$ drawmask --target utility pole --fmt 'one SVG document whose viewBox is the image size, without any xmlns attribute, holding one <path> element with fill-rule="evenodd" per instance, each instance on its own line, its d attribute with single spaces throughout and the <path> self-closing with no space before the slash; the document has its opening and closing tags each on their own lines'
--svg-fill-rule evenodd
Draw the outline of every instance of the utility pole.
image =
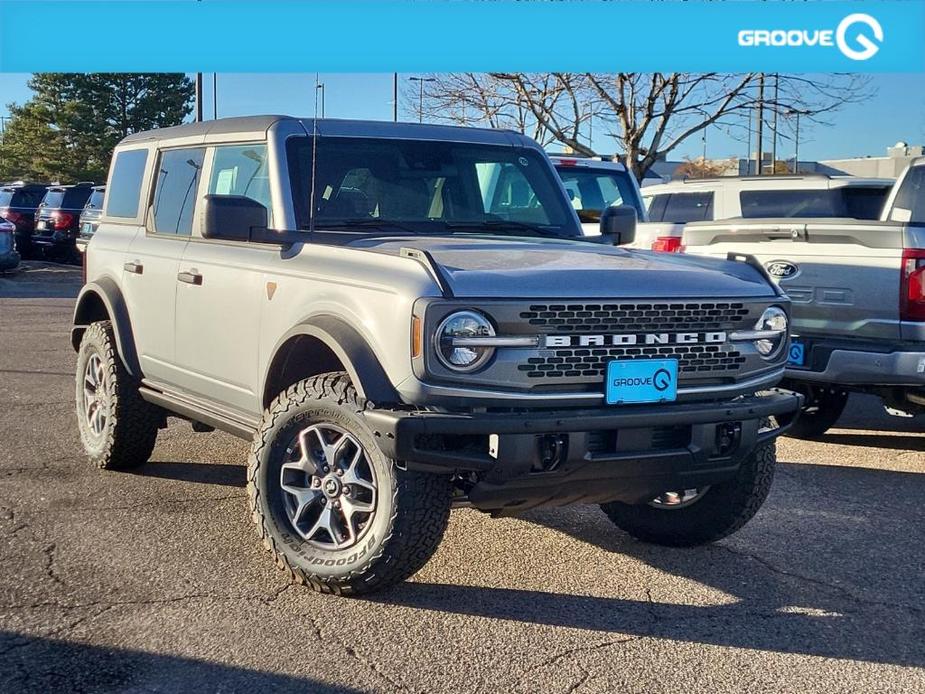
<svg viewBox="0 0 925 694">
<path fill-rule="evenodd" d="M 764 100 L 764 87 L 765 77 L 764 73 L 760 73 L 759 78 L 757 112 L 757 116 L 756 137 L 757 141 L 756 160 L 756 175 L 763 175 L 763 122 Z"/>
<path fill-rule="evenodd" d="M 195 118 L 196 122 L 201 122 L 203 119 L 203 73 L 197 71 L 195 79 Z"/>
<path fill-rule="evenodd" d="M 213 73 L 212 85 L 213 99 L 213 120 L 217 120 L 218 116 L 217 115 L 217 73 Z"/>
<path fill-rule="evenodd" d="M 707 127 L 704 127 L 702 134 L 702 146 L 703 148 L 702 161 L 705 165 L 707 158 Z"/>
<path fill-rule="evenodd" d="M 746 164 L 746 168 L 745 175 L 751 175 L 751 161 L 752 153 L 751 149 L 752 135 L 752 114 L 747 114 L 747 141 Z"/>
<path fill-rule="evenodd" d="M 396 71 L 393 75 L 393 122 L 398 122 L 398 74 Z"/>
<path fill-rule="evenodd" d="M 419 123 L 423 123 L 423 108 L 424 86 L 424 82 L 435 82 L 436 78 L 416 77 L 410 77 L 408 81 L 418 82 L 420 90 L 419 95 Z"/>
<path fill-rule="evenodd" d="M 800 137 L 799 133 L 800 121 L 800 116 L 804 114 L 808 115 L 810 112 L 797 109 L 790 109 L 784 114 L 787 116 L 795 116 L 796 120 L 795 127 L 795 141 L 794 164 L 792 173 L 797 174 L 799 173 L 799 153 Z"/>
<path fill-rule="evenodd" d="M 773 125 L 772 156 L 771 171 L 772 175 L 776 170 L 777 153 L 778 131 L 778 116 L 779 94 L 779 73 L 775 73 L 774 104 Z"/>
</svg>

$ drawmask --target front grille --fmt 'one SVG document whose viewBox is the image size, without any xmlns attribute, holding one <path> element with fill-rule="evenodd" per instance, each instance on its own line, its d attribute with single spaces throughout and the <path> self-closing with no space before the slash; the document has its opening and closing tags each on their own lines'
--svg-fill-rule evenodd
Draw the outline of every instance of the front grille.
<svg viewBox="0 0 925 694">
<path fill-rule="evenodd" d="M 738 351 L 729 345 L 696 344 L 692 345 L 673 345 L 645 347 L 598 347 L 566 348 L 542 351 L 544 356 L 531 357 L 517 368 L 529 378 L 550 378 L 603 377 L 608 363 L 615 359 L 627 360 L 657 358 L 678 358 L 680 372 L 713 375 L 736 372 L 747 359 Z"/>
<path fill-rule="evenodd" d="M 742 303 L 714 302 L 693 303 L 621 304 L 533 304 L 519 315 L 531 325 L 546 328 L 558 333 L 587 332 L 630 332 L 669 329 L 673 331 L 690 331 L 719 329 L 740 323 L 750 312 Z"/>
</svg>

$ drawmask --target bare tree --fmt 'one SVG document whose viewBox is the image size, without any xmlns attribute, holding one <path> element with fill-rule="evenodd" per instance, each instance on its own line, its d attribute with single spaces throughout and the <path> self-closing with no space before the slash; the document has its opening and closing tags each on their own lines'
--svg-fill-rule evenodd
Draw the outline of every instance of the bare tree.
<svg viewBox="0 0 925 694">
<path fill-rule="evenodd" d="M 712 126 L 742 137 L 757 112 L 759 74 L 687 73 L 447 73 L 430 75 L 435 81 L 427 83 L 422 114 L 425 120 L 511 128 L 531 136 L 545 145 L 555 142 L 583 155 L 597 155 L 601 133 L 608 135 L 629 169 L 640 179 L 653 164 L 676 150 L 681 144 Z M 799 111 L 807 123 L 825 123 L 828 116 L 846 104 L 862 101 L 872 95 L 869 80 L 863 76 L 832 74 L 816 79 L 803 75 L 780 75 L 776 98 L 763 98 L 763 122 L 770 123 L 775 112 L 780 116 Z M 789 139 L 788 118 L 780 118 L 785 127 L 781 139 Z M 420 104 L 408 97 L 416 114 Z M 590 137 L 596 123 L 598 138 Z"/>
</svg>

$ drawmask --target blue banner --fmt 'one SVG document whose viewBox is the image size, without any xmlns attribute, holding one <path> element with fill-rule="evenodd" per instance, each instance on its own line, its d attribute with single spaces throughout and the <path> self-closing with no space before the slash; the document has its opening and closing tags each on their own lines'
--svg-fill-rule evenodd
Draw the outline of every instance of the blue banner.
<svg viewBox="0 0 925 694">
<path fill-rule="evenodd" d="M 467 0 L 321 0 L 297 2 L 290 0 L 108 0 L 0 0 L 0 71 L 215 71 L 220 72 L 359 71 L 658 71 L 917 72 L 925 70 L 925 3 L 921 0 L 769 2 L 745 1 L 712 2 L 568 0 L 555 1 Z"/>
</svg>

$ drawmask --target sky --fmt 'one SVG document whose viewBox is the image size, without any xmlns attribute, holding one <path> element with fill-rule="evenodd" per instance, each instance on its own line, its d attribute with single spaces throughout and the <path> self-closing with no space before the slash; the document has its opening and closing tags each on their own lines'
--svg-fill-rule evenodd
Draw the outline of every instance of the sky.
<svg viewBox="0 0 925 694">
<path fill-rule="evenodd" d="M 884 156 L 887 148 L 901 140 L 910 144 L 925 144 L 925 74 L 888 74 L 872 76 L 877 95 L 863 104 L 849 105 L 831 117 L 834 124 L 830 126 L 801 124 L 800 159 L 804 161 L 865 156 Z M 306 116 L 314 114 L 316 74 L 218 74 L 218 117 L 273 113 Z M 325 84 L 325 116 L 338 118 L 388 120 L 392 118 L 392 73 L 358 74 L 318 74 L 319 81 Z M 30 96 L 27 74 L 0 74 L 0 116 L 8 115 L 7 103 L 24 103 Z M 707 130 L 707 158 L 746 157 L 747 145 L 728 136 L 717 127 Z M 703 143 L 699 135 L 689 140 L 670 155 L 673 160 L 702 155 Z M 617 145 L 604 135 L 603 125 L 595 122 L 594 144 L 596 151 L 613 154 Z M 205 74 L 205 117 L 212 116 L 212 74 Z M 793 157 L 793 142 L 782 142 L 778 147 L 778 159 Z M 404 107 L 404 100 L 400 97 L 400 120 L 413 120 L 416 115 Z M 414 87 L 407 74 L 400 74 L 399 79 L 401 90 L 407 91 Z"/>
</svg>

